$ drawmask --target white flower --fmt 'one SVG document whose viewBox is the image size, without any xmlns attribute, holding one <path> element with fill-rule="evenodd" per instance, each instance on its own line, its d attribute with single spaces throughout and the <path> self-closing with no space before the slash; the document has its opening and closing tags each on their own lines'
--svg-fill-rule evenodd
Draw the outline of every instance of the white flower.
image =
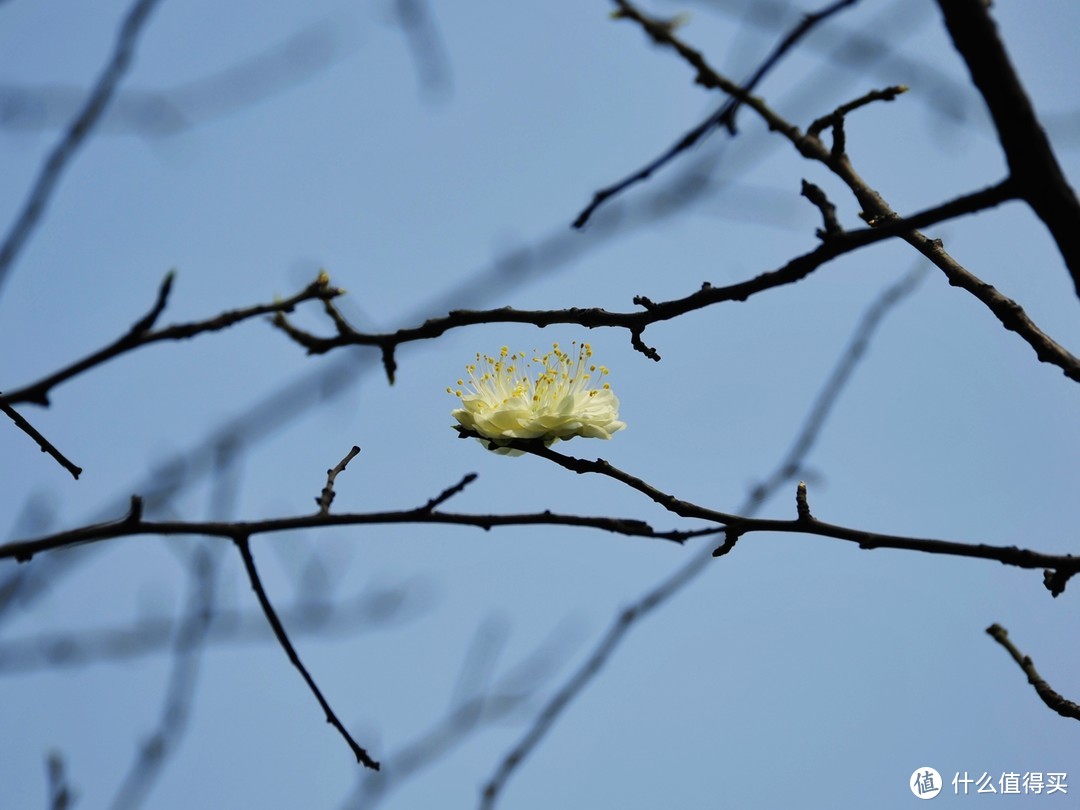
<svg viewBox="0 0 1080 810">
<path fill-rule="evenodd" d="M 567 440 L 576 436 L 607 439 L 627 425 L 618 419 L 619 402 L 606 381 L 597 388 L 589 387 L 608 374 L 608 368 L 591 364 L 592 350 L 588 343 L 580 344 L 575 360 L 555 343 L 552 350 L 528 363 L 523 352 L 511 354 L 506 346 L 502 347 L 498 358 L 477 354 L 476 363 L 467 365 L 468 382 L 459 378 L 456 388 L 445 389 L 461 399 L 461 407 L 452 411 L 452 415 L 461 426 L 484 437 L 485 443 L 503 447 L 511 439 L 539 439 L 549 446 L 558 439 Z M 531 363 L 539 364 L 535 383 L 530 375 Z M 522 452 L 504 448 L 495 452 L 518 455 Z"/>
</svg>

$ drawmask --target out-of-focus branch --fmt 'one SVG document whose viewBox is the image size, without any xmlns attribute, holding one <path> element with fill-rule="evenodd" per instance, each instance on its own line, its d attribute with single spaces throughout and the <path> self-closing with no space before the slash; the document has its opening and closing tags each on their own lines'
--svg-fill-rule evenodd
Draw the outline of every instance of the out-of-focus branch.
<svg viewBox="0 0 1080 810">
<path fill-rule="evenodd" d="M 567 659 L 568 651 L 564 634 L 558 633 L 500 676 L 494 677 L 497 658 L 505 640 L 505 631 L 501 631 L 498 624 L 488 621 L 479 628 L 463 663 L 454 697 L 445 715 L 424 732 L 384 759 L 384 769 L 378 773 L 364 772 L 351 796 L 341 805 L 349 810 L 369 810 L 388 796 L 390 792 L 436 762 L 481 729 L 525 713 L 540 688 Z"/>
<path fill-rule="evenodd" d="M 49 794 L 49 810 L 68 810 L 73 804 L 77 796 L 72 790 L 68 783 L 64 761 L 61 755 L 54 751 L 47 756 L 46 764 Z"/>
<path fill-rule="evenodd" d="M 206 637 L 212 622 L 215 598 L 217 561 L 208 548 L 198 547 L 193 552 L 190 562 L 190 592 L 184 617 L 173 642 L 174 657 L 161 714 L 154 730 L 140 745 L 113 801 L 112 810 L 133 810 L 140 807 L 186 730 Z"/>
<path fill-rule="evenodd" d="M 1080 202 L 1061 169 L 1032 105 L 1011 63 L 985 0 L 939 0 L 938 4 L 955 47 L 968 66 L 972 79 L 987 105 L 1018 192 L 1048 228 L 1069 270 L 1078 296 L 1080 296 Z"/>
<path fill-rule="evenodd" d="M 1024 672 L 1040 698 L 1049 708 L 1064 717 L 1080 721 L 1080 705 L 1067 699 L 1052 689 L 1049 685 L 1038 673 L 1030 657 L 1023 655 L 1008 637 L 1006 629 L 997 624 L 992 624 L 986 631 L 992 638 L 1004 647 Z"/>
<path fill-rule="evenodd" d="M 452 74 L 444 43 L 434 19 L 428 0 L 394 0 L 395 15 L 408 43 L 416 68 L 421 90 L 431 98 L 443 98 L 449 95 L 453 85 Z"/>
<path fill-rule="evenodd" d="M 243 321 L 263 315 L 291 312 L 298 304 L 311 300 L 328 301 L 344 292 L 340 289 L 330 286 L 328 273 L 323 272 L 307 287 L 287 299 L 223 312 L 209 319 L 172 325 L 155 330 L 153 326 L 165 308 L 174 278 L 174 272 L 169 272 L 159 288 L 157 297 L 151 309 L 123 335 L 111 343 L 56 372 L 33 383 L 9 392 L 3 399 L 9 403 L 28 402 L 45 406 L 50 405 L 49 394 L 52 388 L 123 354 L 156 342 L 187 339 L 202 333 L 220 331 Z"/>
<path fill-rule="evenodd" d="M 368 333 L 354 329 L 329 301 L 324 301 L 324 307 L 338 333 L 331 337 L 321 337 L 294 326 L 280 313 L 274 319 L 274 324 L 311 354 L 323 354 L 340 347 L 356 345 L 379 347 L 388 379 L 393 382 L 397 367 L 395 352 L 398 346 L 415 341 L 437 338 L 451 329 L 487 323 L 525 323 L 540 327 L 565 323 L 591 328 L 623 328 L 630 332 L 632 347 L 651 359 L 660 360 L 659 352 L 643 342 L 642 336 L 647 326 L 723 302 L 744 301 L 753 295 L 802 280 L 827 262 L 855 250 L 909 231 L 913 228 L 939 222 L 996 206 L 1010 199 L 1013 194 L 1008 183 L 1002 182 L 917 213 L 906 219 L 898 217 L 874 227 L 825 234 L 825 241 L 814 250 L 796 257 L 780 267 L 744 281 L 720 287 L 705 282 L 698 291 L 678 299 L 656 302 L 641 294 L 633 299 L 644 310 L 631 312 L 614 312 L 599 308 L 573 308 L 561 310 L 520 310 L 509 307 L 487 310 L 454 310 L 442 317 L 429 319 L 417 327 L 410 327 L 387 333 Z M 1076 372 L 1080 378 L 1080 364 L 1078 360 Z"/>
<path fill-rule="evenodd" d="M 340 734 L 346 741 L 358 762 L 375 771 L 380 769 L 379 762 L 373 759 L 363 747 L 358 744 L 337 716 L 298 655 L 273 607 L 260 579 L 250 548 L 250 538 L 245 535 L 236 538 L 236 545 L 241 555 L 249 580 L 261 607 L 277 638 L 292 664 L 298 670 L 323 710 L 327 720 Z"/>
<path fill-rule="evenodd" d="M 126 88 L 117 90 L 95 129 L 96 136 L 133 135 L 149 138 L 173 136 L 254 105 L 286 91 L 326 69 L 355 48 L 348 20 L 335 18 L 318 21 L 297 31 L 260 52 L 235 62 L 225 68 L 181 84 L 155 89 Z M 0 84 L 0 127 L 15 130 L 48 130 L 61 127 L 81 102 L 86 90 L 76 85 L 55 85 Z"/>
<path fill-rule="evenodd" d="M 925 266 L 919 265 L 903 276 L 899 281 L 885 289 L 865 311 L 848 345 L 812 405 L 798 434 L 786 454 L 771 474 L 754 488 L 753 502 L 760 503 L 776 491 L 786 482 L 802 476 L 802 464 L 816 443 L 826 421 L 865 354 L 884 317 L 913 292 L 925 277 Z"/>
<path fill-rule="evenodd" d="M 132 61 L 137 40 L 145 23 L 159 0 L 136 0 L 129 10 L 120 28 L 112 55 L 81 110 L 45 162 L 21 211 L 0 245 L 0 290 L 21 249 L 37 225 L 65 168 L 97 123 Z"/>
<path fill-rule="evenodd" d="M 180 632 L 177 620 L 164 616 L 141 618 L 131 624 L 113 628 L 85 629 L 69 633 L 41 633 L 19 639 L 10 639 L 0 643 L 0 676 L 83 666 L 93 663 L 127 661 L 160 653 L 167 649 Z M 404 587 L 369 590 L 331 603 L 300 598 L 279 613 L 294 637 L 345 637 L 407 619 L 421 609 L 425 597 Z M 261 612 L 218 609 L 213 610 L 204 640 L 206 644 L 264 643 L 274 639 Z"/>
<path fill-rule="evenodd" d="M 68 459 L 47 439 L 38 431 L 20 414 L 9 404 L 7 398 L 0 394 L 0 411 L 9 417 L 17 427 L 29 436 L 37 443 L 41 450 L 51 456 L 63 467 L 70 472 L 76 480 L 82 472 L 82 468 L 76 465 Z"/>
</svg>

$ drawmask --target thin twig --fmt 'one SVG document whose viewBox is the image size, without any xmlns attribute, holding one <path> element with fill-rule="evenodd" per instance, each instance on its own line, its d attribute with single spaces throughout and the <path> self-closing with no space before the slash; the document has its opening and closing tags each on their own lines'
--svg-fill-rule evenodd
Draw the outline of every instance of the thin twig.
<svg viewBox="0 0 1080 810">
<path fill-rule="evenodd" d="M 1080 721 L 1080 705 L 1067 699 L 1052 689 L 1049 685 L 1038 673 L 1030 657 L 1023 655 L 1013 643 L 1009 640 L 1007 631 L 998 624 L 993 624 L 985 631 L 1006 649 L 1027 676 L 1028 680 L 1044 703 L 1051 709 L 1062 716 Z"/>
<path fill-rule="evenodd" d="M 360 452 L 360 448 L 354 445 L 346 456 L 333 468 L 327 470 L 327 482 L 320 494 L 315 500 L 319 507 L 319 514 L 325 515 L 329 513 L 330 507 L 335 496 L 334 485 L 337 475 L 344 471 L 351 460 Z"/>
<path fill-rule="evenodd" d="M 10 418 L 18 428 L 28 435 L 37 443 L 41 450 L 51 456 L 77 480 L 83 470 L 68 459 L 21 415 L 10 405 L 7 398 L 0 394 L 0 410 Z"/>
<path fill-rule="evenodd" d="M 429 500 L 420 510 L 430 512 L 443 503 L 462 491 L 478 477 L 476 473 L 468 473 L 456 484 L 448 488 L 437 496 Z"/>
<path fill-rule="evenodd" d="M 8 402 L 28 402 L 45 406 L 50 405 L 49 394 L 52 388 L 82 373 L 128 352 L 156 342 L 187 339 L 203 333 L 223 330 L 243 321 L 263 315 L 291 312 L 298 304 L 311 300 L 328 300 L 342 294 L 343 290 L 330 286 L 328 276 L 324 271 L 309 285 L 291 297 L 273 302 L 223 312 L 208 319 L 177 324 L 153 330 L 154 325 L 164 309 L 173 284 L 174 275 L 171 271 L 165 276 L 152 308 L 124 334 L 109 344 L 45 378 L 10 392 L 6 398 Z"/>
<path fill-rule="evenodd" d="M 250 539 L 246 535 L 238 538 L 236 544 L 243 560 L 250 584 L 255 592 L 260 605 L 278 640 L 291 662 L 299 671 L 323 710 L 327 720 L 344 738 L 359 763 L 373 770 L 379 770 L 380 766 L 354 739 L 338 718 L 322 694 L 316 683 L 300 659 L 274 609 L 261 582 L 250 548 Z"/>
<path fill-rule="evenodd" d="M 159 0 L 136 0 L 129 10 L 120 28 L 112 54 L 85 103 L 45 162 L 21 211 L 0 245 L 0 289 L 20 250 L 38 224 L 65 168 L 96 125 L 132 61 L 137 40 L 145 23 Z"/>
</svg>

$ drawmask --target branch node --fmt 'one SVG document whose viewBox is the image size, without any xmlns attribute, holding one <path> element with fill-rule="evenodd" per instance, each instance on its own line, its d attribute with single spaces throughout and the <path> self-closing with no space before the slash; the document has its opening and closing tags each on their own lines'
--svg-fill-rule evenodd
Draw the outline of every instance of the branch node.
<svg viewBox="0 0 1080 810">
<path fill-rule="evenodd" d="M 1044 586 L 1050 591 L 1051 595 L 1055 598 L 1065 591 L 1068 580 L 1077 572 L 1058 569 L 1046 569 L 1044 572 Z"/>
<path fill-rule="evenodd" d="M 654 310 L 658 305 L 648 297 L 643 295 L 639 295 L 633 297 L 633 303 L 642 307 L 647 310 Z"/>
</svg>

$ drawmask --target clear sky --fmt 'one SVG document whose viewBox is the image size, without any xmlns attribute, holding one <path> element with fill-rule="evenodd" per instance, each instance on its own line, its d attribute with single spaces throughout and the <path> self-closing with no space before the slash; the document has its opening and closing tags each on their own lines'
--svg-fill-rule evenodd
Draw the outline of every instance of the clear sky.
<svg viewBox="0 0 1080 810">
<path fill-rule="evenodd" d="M 436 4 L 429 25 L 405 35 L 392 2 L 160 2 L 139 42 L 134 64 L 99 130 L 78 154 L 0 291 L 0 392 L 22 387 L 117 338 L 150 309 L 166 272 L 177 272 L 162 326 L 293 295 L 324 269 L 347 292 L 339 307 L 357 328 L 389 331 L 459 307 L 634 309 L 635 294 L 661 301 L 752 277 L 813 248 L 821 216 L 798 192 L 803 177 L 826 189 L 846 227 L 859 227 L 858 206 L 841 184 L 743 112 L 737 139 L 717 133 L 575 231 L 569 225 L 595 191 L 647 163 L 724 100 L 694 84 L 690 68 L 600 1 Z M 364 775 L 262 623 L 238 555 L 224 540 L 138 537 L 0 565 L 0 588 L 19 572 L 24 588 L 0 611 L 0 808 L 47 808 L 47 757 L 58 754 L 82 808 L 113 806 L 140 747 L 159 725 L 178 665 L 167 644 L 149 652 L 104 650 L 108 635 L 184 614 L 195 560 L 211 565 L 217 631 L 193 664 L 183 726 L 144 807 L 475 808 L 482 785 L 624 609 L 702 548 L 557 526 L 492 530 L 403 525 L 329 529 L 255 538 L 252 551 L 303 659 L 352 734 L 387 766 L 383 794 L 356 792 Z M 680 498 L 733 512 L 782 459 L 868 305 L 921 263 L 898 241 L 867 248 L 830 263 L 799 284 L 692 313 L 645 332 L 661 363 L 634 352 L 625 331 L 495 324 L 464 328 L 400 348 L 394 386 L 367 349 L 311 357 L 262 318 L 187 341 L 145 347 L 53 389 L 50 406 L 19 409 L 85 472 L 76 482 L 12 425 L 0 420 L 0 530 L 3 542 L 122 516 L 133 493 L 160 519 L 252 519 L 309 513 L 331 467 L 355 444 L 363 450 L 338 479 L 334 512 L 415 508 L 473 472 L 479 478 L 444 508 L 472 512 L 557 511 L 640 518 L 659 528 L 694 528 L 615 481 L 574 474 L 536 457 L 500 458 L 452 431 L 450 386 L 476 354 L 590 340 L 629 425 L 609 442 L 577 439 L 556 449 L 609 462 Z M 1080 701 L 1075 583 L 1053 600 L 1036 570 L 857 546 L 814 536 L 752 534 L 635 629 L 505 786 L 501 808 L 911 807 L 910 773 L 928 765 L 946 777 L 1065 772 L 1080 790 L 1076 723 L 1049 712 L 985 627 L 999 622 L 1057 690 Z M 880 532 L 1075 553 L 1080 390 L 931 267 L 913 293 L 889 313 L 805 462 L 812 509 L 823 520 Z M 903 214 L 997 183 L 1006 170 L 989 118 L 931 2 L 863 2 L 811 35 L 756 91 L 800 127 L 873 88 L 906 83 L 910 93 L 852 114 L 846 136 L 856 170 Z M 19 212 L 42 164 L 109 56 L 126 4 L 0 2 L 0 234 Z M 1080 349 L 1076 293 L 1051 239 L 1028 209 L 1015 203 L 929 229 L 962 264 L 1021 304 L 1065 348 Z M 994 4 L 1011 55 L 1074 185 L 1080 174 L 1077 3 Z M 653 2 L 653 14 L 690 13 L 680 35 L 732 78 L 744 79 L 810 3 Z M 412 773 L 413 747 L 476 695 L 490 695 L 485 714 Z M 62 666 L 41 656 L 66 638 L 105 657 Z M 974 796 L 969 802 L 1064 808 L 1070 796 Z M 793 518 L 794 481 L 761 507 L 764 516 Z M 333 331 L 317 304 L 304 305 L 294 322 L 323 335 Z M 249 635 L 225 620 L 251 616 Z"/>
</svg>

